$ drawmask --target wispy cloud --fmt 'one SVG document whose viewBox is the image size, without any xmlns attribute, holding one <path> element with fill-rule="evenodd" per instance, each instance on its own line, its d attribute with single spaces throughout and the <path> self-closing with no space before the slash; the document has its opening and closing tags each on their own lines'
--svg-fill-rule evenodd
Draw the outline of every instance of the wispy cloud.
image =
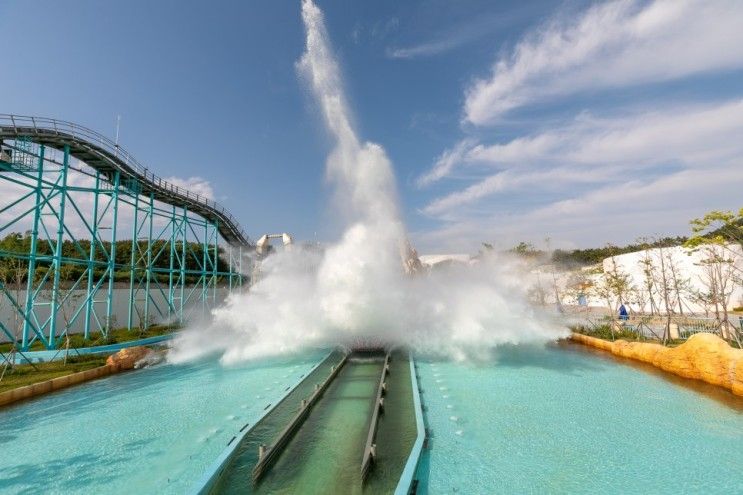
<svg viewBox="0 0 743 495">
<path fill-rule="evenodd" d="M 392 33 L 398 30 L 400 23 L 400 19 L 396 17 L 392 17 L 384 21 L 379 21 L 373 24 L 370 30 L 370 35 L 375 38 L 383 39 Z"/>
<path fill-rule="evenodd" d="M 467 89 L 464 110 L 464 120 L 476 125 L 494 124 L 508 111 L 562 95 L 574 94 L 583 91 L 672 80 L 703 72 L 743 67 L 743 2 L 736 0 L 656 0 L 648 3 L 637 0 L 621 0 L 592 6 L 575 19 L 556 18 L 525 36 L 509 54 L 499 57 L 493 66 L 489 77 L 477 80 Z"/>
<path fill-rule="evenodd" d="M 562 128 L 551 129 L 532 136 L 520 137 L 505 143 L 483 144 L 466 139 L 442 154 L 430 171 L 421 176 L 418 183 L 426 185 L 451 173 L 456 167 L 474 164 L 498 169 L 497 173 L 489 175 L 464 189 L 434 200 L 423 209 L 429 215 L 441 215 L 454 208 L 469 204 L 508 188 L 523 186 L 537 187 L 541 184 L 554 185 L 556 181 L 564 184 L 621 178 L 623 174 L 632 174 L 649 167 L 672 163 L 688 169 L 724 168 L 715 172 L 725 174 L 726 164 L 743 156 L 743 142 L 738 137 L 743 134 L 743 100 L 734 100 L 729 102 L 669 109 L 613 118 L 596 118 L 584 114 Z"/>
<path fill-rule="evenodd" d="M 732 209 L 741 206 L 737 199 L 743 180 L 743 159 L 716 170 L 685 170 L 649 181 L 639 180 L 599 187 L 531 209 L 523 210 L 488 208 L 486 214 L 453 216 L 438 228 L 415 234 L 415 243 L 424 251 L 428 249 L 456 251 L 468 251 L 483 241 L 494 242 L 502 247 L 509 247 L 521 240 L 540 243 L 545 236 L 552 236 L 554 242 L 559 246 L 599 245 L 609 242 L 624 244 L 640 236 L 665 235 L 676 232 L 688 232 L 688 221 L 713 208 Z"/>
<path fill-rule="evenodd" d="M 451 149 L 446 150 L 437 158 L 435 163 L 431 170 L 419 177 L 416 182 L 419 187 L 425 187 L 449 175 L 454 168 L 465 159 L 465 156 L 477 142 L 473 139 L 464 139 Z"/>
<path fill-rule="evenodd" d="M 530 12 L 530 6 L 521 6 L 513 8 L 506 12 L 501 12 L 486 14 L 446 28 L 426 41 L 402 47 L 388 47 L 386 53 L 388 57 L 398 59 L 408 59 L 431 56 L 441 54 L 463 46 L 489 35 L 493 35 L 500 29 L 512 23 Z"/>
<path fill-rule="evenodd" d="M 595 168 L 588 170 L 584 170 L 568 166 L 542 170 L 532 170 L 524 172 L 504 171 L 493 174 L 461 190 L 453 192 L 430 202 L 423 210 L 426 214 L 443 218 L 454 217 L 461 217 L 456 210 L 460 208 L 503 191 L 521 191 L 528 189 L 537 194 L 546 190 L 560 186 L 582 184 L 598 184 L 615 178 L 622 171 L 616 168 Z"/>
<path fill-rule="evenodd" d="M 463 45 L 477 37 L 463 33 L 457 37 L 449 37 L 445 39 L 436 40 L 412 46 L 399 48 L 389 47 L 386 52 L 388 57 L 398 59 L 407 59 L 424 56 L 429 56 L 439 54 L 445 52 Z"/>
</svg>

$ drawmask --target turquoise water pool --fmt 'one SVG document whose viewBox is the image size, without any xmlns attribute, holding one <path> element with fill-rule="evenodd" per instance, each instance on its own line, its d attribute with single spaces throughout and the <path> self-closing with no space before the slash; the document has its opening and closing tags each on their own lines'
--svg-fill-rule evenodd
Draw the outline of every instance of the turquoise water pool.
<svg viewBox="0 0 743 495">
<path fill-rule="evenodd" d="M 326 356 L 328 352 L 314 352 L 293 358 L 257 361 L 239 367 L 225 368 L 213 361 L 187 365 L 165 365 L 95 381 L 0 411 L 0 493 L 186 493 L 225 448 L 227 443 L 245 423 L 254 421 L 261 416 L 266 405 L 278 399 L 305 374 Z"/>
<path fill-rule="evenodd" d="M 668 379 L 578 347 L 521 347 L 500 348 L 494 362 L 479 365 L 417 359 L 426 419 L 434 437 L 421 462 L 419 494 L 564 493 L 739 493 L 743 482 L 743 401 L 712 387 L 715 398 Z M 268 404 L 276 401 L 326 356 L 326 352 L 314 352 L 293 358 L 258 361 L 235 368 L 224 368 L 212 360 L 189 365 L 165 365 L 95 381 L 0 411 L 0 493 L 187 493 L 222 452 L 229 441 L 246 423 L 254 424 Z"/>
<path fill-rule="evenodd" d="M 728 405 L 656 375 L 574 347 L 512 347 L 499 350 L 496 362 L 482 366 L 417 360 L 426 418 L 434 436 L 419 469 L 423 477 L 419 493 L 443 494 L 544 493 L 690 493 L 721 494 L 740 493 L 743 486 L 743 411 L 733 397 Z"/>
</svg>

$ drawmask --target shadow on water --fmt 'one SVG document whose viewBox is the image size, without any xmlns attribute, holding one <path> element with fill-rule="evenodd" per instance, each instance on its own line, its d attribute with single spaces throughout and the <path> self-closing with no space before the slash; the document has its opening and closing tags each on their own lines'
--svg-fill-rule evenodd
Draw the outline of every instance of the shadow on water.
<svg viewBox="0 0 743 495">
<path fill-rule="evenodd" d="M 564 341 L 560 346 L 570 351 L 594 357 L 609 362 L 618 363 L 658 377 L 676 386 L 691 390 L 743 414 L 743 397 L 736 396 L 726 389 L 699 380 L 689 379 L 664 371 L 649 364 L 612 354 L 608 352 L 570 341 Z"/>
</svg>

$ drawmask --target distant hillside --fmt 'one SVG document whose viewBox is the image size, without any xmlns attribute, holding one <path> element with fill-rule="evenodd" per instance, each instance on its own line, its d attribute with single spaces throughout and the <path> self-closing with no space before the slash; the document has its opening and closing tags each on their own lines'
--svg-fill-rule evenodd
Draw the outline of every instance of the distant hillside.
<svg viewBox="0 0 743 495">
<path fill-rule="evenodd" d="M 668 237 L 648 242 L 642 242 L 620 246 L 609 245 L 599 248 L 577 249 L 568 251 L 558 249 L 553 252 L 552 257 L 552 262 L 565 268 L 569 268 L 592 265 L 601 262 L 608 257 L 659 247 L 671 247 L 683 245 L 687 238 L 682 236 Z"/>
<path fill-rule="evenodd" d="M 668 237 L 648 242 L 640 242 L 623 246 L 608 245 L 604 247 L 569 250 L 556 249 L 548 259 L 546 252 L 535 249 L 531 244 L 522 242 L 508 251 L 523 257 L 535 259 L 542 259 L 546 262 L 550 262 L 564 269 L 569 269 L 601 263 L 606 258 L 651 248 L 681 246 L 687 241 L 687 237 L 678 236 L 676 237 Z"/>
</svg>

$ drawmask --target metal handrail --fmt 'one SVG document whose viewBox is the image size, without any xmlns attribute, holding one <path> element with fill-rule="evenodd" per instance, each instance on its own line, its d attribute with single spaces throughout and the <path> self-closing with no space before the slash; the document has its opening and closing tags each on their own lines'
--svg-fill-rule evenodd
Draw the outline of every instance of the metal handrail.
<svg viewBox="0 0 743 495">
<path fill-rule="evenodd" d="M 249 237 L 241 227 L 232 214 L 224 207 L 215 201 L 177 186 L 150 172 L 148 168 L 139 162 L 133 155 L 106 136 L 89 128 L 72 122 L 44 117 L 7 114 L 0 114 L 0 127 L 11 127 L 15 129 L 32 129 L 37 135 L 41 129 L 46 134 L 52 132 L 60 136 L 67 135 L 87 143 L 94 144 L 115 157 L 134 170 L 139 177 L 161 189 L 171 192 L 218 212 L 229 220 L 244 240 L 248 241 Z"/>
</svg>

